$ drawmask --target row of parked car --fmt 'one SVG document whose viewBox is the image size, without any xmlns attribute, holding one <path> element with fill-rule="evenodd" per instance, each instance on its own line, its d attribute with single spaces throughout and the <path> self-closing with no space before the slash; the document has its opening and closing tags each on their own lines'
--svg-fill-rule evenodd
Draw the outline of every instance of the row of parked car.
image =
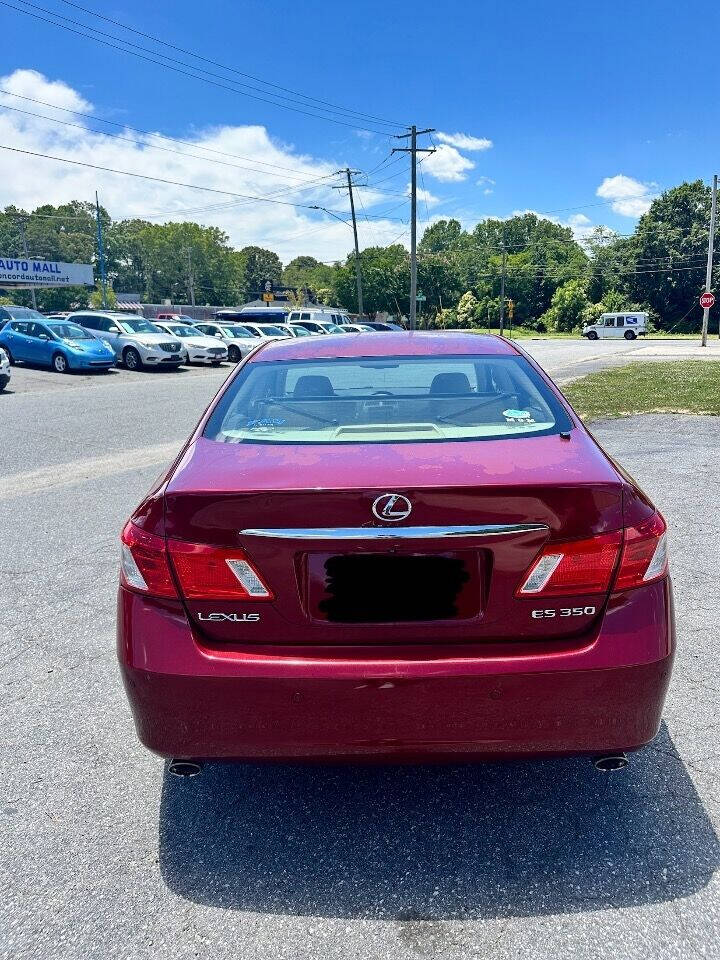
<svg viewBox="0 0 720 960">
<path fill-rule="evenodd" d="M 348 316 L 319 311 L 268 312 L 218 311 L 212 321 L 197 321 L 181 314 L 161 313 L 154 321 L 120 312 L 87 310 L 47 316 L 29 308 L 13 306 L 0 306 L 0 390 L 4 389 L 10 378 L 10 364 L 17 361 L 49 366 L 60 373 L 76 370 L 107 370 L 121 362 L 129 370 L 157 367 L 177 367 L 183 364 L 206 364 L 218 366 L 225 361 L 238 362 L 262 341 L 285 338 L 383 331 L 403 328 L 389 323 L 350 323 Z"/>
</svg>

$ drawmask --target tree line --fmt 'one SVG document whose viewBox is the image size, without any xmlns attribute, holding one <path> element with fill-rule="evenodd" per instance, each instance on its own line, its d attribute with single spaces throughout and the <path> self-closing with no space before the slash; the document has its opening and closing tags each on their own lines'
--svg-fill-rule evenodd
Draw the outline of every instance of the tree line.
<svg viewBox="0 0 720 960">
<path fill-rule="evenodd" d="M 648 310 L 657 329 L 684 331 L 698 328 L 701 314 L 697 301 L 704 284 L 711 198 L 709 188 L 697 180 L 668 190 L 655 200 L 628 236 L 600 227 L 578 242 L 570 228 L 532 213 L 482 221 L 468 231 L 455 219 L 439 220 L 426 228 L 418 245 L 418 285 L 425 298 L 421 303 L 420 324 L 443 327 L 494 327 L 498 323 L 503 273 L 505 278 L 506 320 L 512 311 L 514 324 L 538 330 L 569 331 L 609 310 Z M 298 256 L 284 266 L 275 252 L 255 245 L 235 250 L 222 230 L 190 222 L 155 224 L 141 219 L 115 221 L 101 208 L 107 274 L 113 290 L 138 293 L 144 302 L 188 303 L 192 288 L 197 303 L 224 306 L 238 305 L 255 295 L 267 278 L 314 302 L 333 303 L 356 312 L 355 261 L 351 254 L 329 266 L 310 256 Z M 30 257 L 92 264 L 99 275 L 95 210 L 91 203 L 76 201 L 59 206 L 43 205 L 29 213 L 11 206 L 0 212 L 0 255 L 23 257 L 23 231 Z M 409 308 L 409 253 L 403 245 L 366 247 L 360 255 L 365 311 L 407 315 Z M 98 294 L 79 288 L 37 290 L 38 308 L 59 311 L 98 302 Z M 28 291 L 5 292 L 16 302 L 29 303 Z"/>
</svg>

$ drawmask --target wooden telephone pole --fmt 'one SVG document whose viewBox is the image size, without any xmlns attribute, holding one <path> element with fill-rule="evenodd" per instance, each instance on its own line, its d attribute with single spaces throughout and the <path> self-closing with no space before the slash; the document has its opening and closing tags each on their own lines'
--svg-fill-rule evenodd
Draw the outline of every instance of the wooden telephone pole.
<svg viewBox="0 0 720 960">
<path fill-rule="evenodd" d="M 417 297 L 417 162 L 417 153 L 425 153 L 430 154 L 435 152 L 435 148 L 417 148 L 417 136 L 434 132 L 433 127 L 418 131 L 414 124 L 407 133 L 395 137 L 399 139 L 410 137 L 410 146 L 406 148 L 393 148 L 392 153 L 399 152 L 409 153 L 411 157 L 411 248 L 410 253 L 411 263 L 409 327 L 413 331 L 416 327 Z"/>
</svg>

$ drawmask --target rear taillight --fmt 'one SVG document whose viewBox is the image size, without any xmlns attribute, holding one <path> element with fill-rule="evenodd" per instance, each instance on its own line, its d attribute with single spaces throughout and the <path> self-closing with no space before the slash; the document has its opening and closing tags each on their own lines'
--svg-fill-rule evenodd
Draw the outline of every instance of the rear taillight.
<svg viewBox="0 0 720 960">
<path fill-rule="evenodd" d="M 154 596 L 177 598 L 177 593 L 169 566 L 164 538 L 150 534 L 128 521 L 121 535 L 121 583 L 126 587 L 135 591 Z"/>
<path fill-rule="evenodd" d="M 623 590 L 644 585 L 664 577 L 668 570 L 668 564 L 665 521 L 658 512 L 638 526 L 585 540 L 547 544 L 533 563 L 516 595 L 520 597 L 549 596 L 567 596 L 608 592 L 616 565 L 618 569 L 613 590 Z"/>
<path fill-rule="evenodd" d="M 668 554 L 667 547 L 666 524 L 660 513 L 655 513 L 652 517 L 638 526 L 626 529 L 621 561 L 615 585 L 615 590 L 622 590 L 644 585 L 664 577 L 668 571 Z"/>
<path fill-rule="evenodd" d="M 531 567 L 522 585 L 517 592 L 517 596 L 564 596 L 584 594 L 602 593 L 608 590 L 612 574 L 615 568 L 623 534 L 619 531 L 584 540 L 547 544 Z"/>
<path fill-rule="evenodd" d="M 167 546 L 183 595 L 189 599 L 264 600 L 274 599 L 272 593 L 259 574 L 241 550 L 206 546 L 168 539 Z"/>
</svg>

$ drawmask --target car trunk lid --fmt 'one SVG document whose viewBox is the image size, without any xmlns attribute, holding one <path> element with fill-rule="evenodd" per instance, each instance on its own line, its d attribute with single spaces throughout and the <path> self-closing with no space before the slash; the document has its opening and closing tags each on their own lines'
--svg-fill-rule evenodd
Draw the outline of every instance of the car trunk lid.
<svg viewBox="0 0 720 960">
<path fill-rule="evenodd" d="M 569 440 L 554 436 L 476 442 L 330 445 L 225 444 L 201 438 L 191 445 L 165 489 L 166 535 L 172 541 L 233 549 L 247 559 L 269 589 L 270 599 L 216 600 L 197 598 L 186 601 L 189 614 L 207 641 L 226 643 L 303 644 L 453 643 L 570 636 L 587 628 L 604 603 L 605 593 L 548 601 L 516 594 L 535 558 L 547 541 L 584 540 L 622 529 L 622 481 L 589 436 L 576 429 Z M 538 616 L 534 610 L 583 610 L 564 616 Z"/>
</svg>

